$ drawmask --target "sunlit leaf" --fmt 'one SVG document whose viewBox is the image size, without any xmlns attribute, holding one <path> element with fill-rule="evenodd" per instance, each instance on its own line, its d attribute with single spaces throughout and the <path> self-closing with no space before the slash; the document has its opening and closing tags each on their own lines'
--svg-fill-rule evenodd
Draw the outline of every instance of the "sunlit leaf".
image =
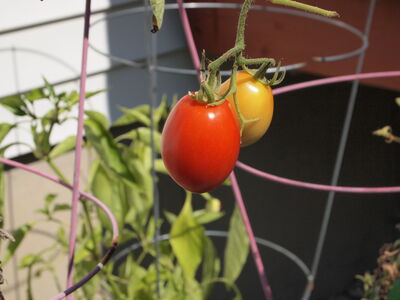
<svg viewBox="0 0 400 300">
<path fill-rule="evenodd" d="M 27 110 L 26 105 L 19 95 L 12 95 L 14 96 L 3 97 L 5 98 L 0 98 L 0 105 L 1 105 L 10 111 L 14 114 L 18 116 L 24 116 L 27 114 Z"/>
<path fill-rule="evenodd" d="M 134 129 L 120 136 L 118 136 L 118 140 L 128 139 L 133 140 L 139 140 L 145 143 L 146 145 L 151 146 L 151 132 L 150 128 L 144 127 L 141 127 Z M 160 154 L 161 148 L 161 135 L 158 131 L 153 130 L 154 143 L 156 151 Z"/>
<path fill-rule="evenodd" d="M 50 151 L 49 156 L 52 160 L 53 159 L 61 155 L 74 149 L 76 144 L 76 137 L 74 136 L 70 136 L 66 138 L 63 141 L 58 144 Z"/>
<path fill-rule="evenodd" d="M 7 135 L 15 126 L 14 124 L 2 123 L 0 123 L 0 142 L 2 142 L 2 141 Z"/>
<path fill-rule="evenodd" d="M 212 289 L 212 284 L 206 284 L 214 279 L 218 278 L 221 267 L 220 261 L 217 254 L 215 247 L 210 238 L 206 237 L 205 240 L 204 251 L 203 255 L 202 276 L 203 289 L 204 299 L 207 299 Z"/>
<path fill-rule="evenodd" d="M 42 88 L 36 88 L 24 94 L 24 98 L 30 101 L 31 102 L 33 102 L 37 100 L 46 98 L 47 96 L 44 92 Z"/>
<path fill-rule="evenodd" d="M 224 267 L 223 276 L 229 281 L 233 283 L 237 278 L 240 274 L 247 259 L 249 251 L 249 241 L 239 210 L 236 205 L 231 217 L 227 241 L 227 244 L 225 248 L 224 259 Z"/>
<path fill-rule="evenodd" d="M 28 232 L 32 229 L 33 225 L 33 223 L 27 223 L 14 230 L 12 233 L 15 239 L 15 242 L 9 242 L 8 246 L 5 252 L 4 257 L 2 264 L 5 265 L 13 255 L 18 248 Z"/>
<path fill-rule="evenodd" d="M 110 133 L 105 126 L 105 121 L 101 118 L 99 114 L 89 114 L 90 118 L 86 120 L 84 124 L 86 136 L 91 143 L 95 149 L 100 158 L 108 167 L 119 175 L 133 182 L 132 174 L 130 173 L 125 161 L 124 161 L 120 151 L 117 146 Z"/>
<path fill-rule="evenodd" d="M 157 31 L 161 28 L 163 20 L 164 12 L 165 1 L 163 0 L 150 0 L 151 8 L 152 6 L 153 18 L 153 32 L 155 32 Z"/>
<path fill-rule="evenodd" d="M 150 126 L 150 121 L 149 114 L 144 112 L 143 111 L 143 110 L 138 107 L 130 109 L 123 107 L 118 107 L 123 113 L 123 115 L 116 121 L 111 125 L 114 126 L 122 126 L 132 124 L 138 122 L 144 124 L 142 125 Z"/>
<path fill-rule="evenodd" d="M 172 248 L 184 273 L 189 279 L 193 279 L 197 269 L 202 259 L 202 256 L 204 244 L 204 228 L 198 223 L 193 215 L 191 200 L 191 194 L 188 193 L 183 207 L 178 217 L 172 226 L 170 234 L 170 240 Z"/>
</svg>

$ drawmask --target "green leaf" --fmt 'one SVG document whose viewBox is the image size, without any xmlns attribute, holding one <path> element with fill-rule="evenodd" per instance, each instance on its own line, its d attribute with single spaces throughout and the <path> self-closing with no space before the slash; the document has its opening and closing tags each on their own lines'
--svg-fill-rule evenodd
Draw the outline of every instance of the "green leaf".
<svg viewBox="0 0 400 300">
<path fill-rule="evenodd" d="M 205 243 L 203 257 L 202 274 L 202 278 L 204 299 L 208 299 L 210 293 L 212 289 L 212 284 L 208 284 L 209 281 L 210 283 L 213 279 L 218 278 L 221 267 L 220 261 L 217 255 L 217 251 L 216 251 L 215 247 L 210 238 L 206 237 L 205 239 Z"/>
<path fill-rule="evenodd" d="M 43 77 L 44 83 L 45 83 L 45 87 L 47 88 L 50 98 L 55 99 L 57 99 L 57 96 L 55 92 L 54 87 L 53 85 L 49 83 L 45 77 Z"/>
<path fill-rule="evenodd" d="M 17 116 L 23 116 L 27 115 L 27 110 L 26 105 L 23 101 L 19 94 L 3 98 L 0 99 L 0 104 Z"/>
<path fill-rule="evenodd" d="M 186 277 L 193 279 L 198 267 L 201 262 L 204 244 L 204 229 L 196 220 L 193 214 L 191 200 L 191 193 L 188 193 L 183 207 L 178 217 L 172 226 L 170 234 L 170 242 L 174 253 Z"/>
<path fill-rule="evenodd" d="M 101 89 L 99 90 L 98 90 L 90 92 L 86 92 L 85 95 L 85 99 L 88 99 L 94 96 L 104 92 L 108 90 L 106 89 Z"/>
<path fill-rule="evenodd" d="M 167 107 L 167 96 L 165 95 L 164 94 L 159 105 L 155 110 L 154 113 L 154 122 L 156 128 L 158 126 L 161 119 L 166 118 L 168 114 Z"/>
<path fill-rule="evenodd" d="M 160 173 L 167 174 L 168 174 L 168 172 L 162 159 L 156 159 L 155 162 L 155 170 Z"/>
<path fill-rule="evenodd" d="M 54 212 L 61 211 L 70 210 L 71 208 L 70 204 L 65 203 L 63 204 L 56 204 L 53 209 Z"/>
<path fill-rule="evenodd" d="M 224 255 L 224 267 L 223 276 L 229 281 L 233 283 L 237 278 L 240 274 L 247 259 L 249 251 L 249 242 L 248 238 L 239 210 L 237 206 L 235 206 L 232 216 L 231 216 L 227 242 Z"/>
<path fill-rule="evenodd" d="M 21 268 L 27 268 L 31 267 L 36 264 L 39 263 L 44 262 L 44 261 L 39 255 L 33 254 L 27 254 L 27 255 L 23 257 L 20 261 L 19 266 Z"/>
<path fill-rule="evenodd" d="M 176 221 L 177 217 L 176 215 L 170 212 L 166 211 L 164 211 L 164 214 L 167 220 L 170 224 L 172 224 Z"/>
<path fill-rule="evenodd" d="M 18 248 L 28 232 L 32 229 L 33 225 L 33 223 L 26 223 L 14 231 L 13 230 L 12 235 L 15 239 L 15 242 L 9 242 L 8 246 L 6 250 L 2 264 L 5 265 L 13 255 Z"/>
<path fill-rule="evenodd" d="M 116 121 L 111 125 L 114 126 L 122 126 L 127 125 L 138 122 L 142 123 L 143 125 L 150 126 L 150 119 L 147 112 L 147 114 L 140 108 L 142 107 L 137 107 L 130 109 L 123 107 L 118 107 L 123 113 L 123 115 Z"/>
<path fill-rule="evenodd" d="M 400 279 L 396 279 L 393 284 L 389 292 L 388 296 L 388 300 L 399 300 L 400 298 Z"/>
<path fill-rule="evenodd" d="M 195 215 L 196 221 L 200 224 L 206 224 L 217 220 L 224 216 L 224 213 L 222 212 L 212 212 L 202 209 L 203 210 L 198 210 L 194 212 L 194 217 Z"/>
<path fill-rule="evenodd" d="M 61 155 L 74 149 L 76 144 L 76 137 L 74 136 L 70 136 L 68 137 L 58 144 L 50 151 L 49 156 L 52 160 L 53 159 Z"/>
<path fill-rule="evenodd" d="M 141 127 L 134 129 L 122 135 L 118 136 L 117 140 L 129 139 L 132 140 L 139 140 L 145 143 L 146 145 L 151 146 L 151 132 L 150 128 L 144 127 Z M 160 154 L 161 148 L 161 134 L 153 129 L 154 142 L 156 151 Z"/>
<path fill-rule="evenodd" d="M 42 88 L 36 88 L 24 94 L 24 98 L 31 102 L 33 102 L 37 100 L 47 98 L 47 96 L 44 92 Z"/>
<path fill-rule="evenodd" d="M 89 119 L 85 120 L 84 126 L 85 128 L 86 136 L 91 143 L 95 149 L 100 158 L 108 167 L 119 175 L 128 180 L 133 182 L 133 178 L 128 168 L 126 162 L 125 162 L 117 145 L 114 141 L 110 133 L 105 126 L 104 122 L 100 119 L 98 114 L 91 114 Z"/>
<path fill-rule="evenodd" d="M 109 127 L 109 124 L 107 118 L 104 114 L 101 113 L 96 111 L 86 110 L 85 113 L 90 119 L 94 120 L 102 125 L 105 129 Z"/>
<path fill-rule="evenodd" d="M 41 159 L 49 153 L 51 149 L 49 138 L 50 132 L 44 131 L 38 132 L 35 126 L 31 126 L 31 131 L 35 145 L 35 149 L 33 152 L 36 157 L 37 158 Z"/>
<path fill-rule="evenodd" d="M 0 123 L 0 144 L 2 141 L 7 135 L 15 126 L 14 124 L 2 123 Z"/>
<path fill-rule="evenodd" d="M 153 32 L 157 31 L 161 28 L 163 20 L 164 12 L 165 1 L 163 0 L 150 0 L 151 8 L 152 6 L 153 18 Z"/>
<path fill-rule="evenodd" d="M 93 172 L 93 176 L 91 179 L 91 189 L 94 196 L 100 200 L 107 206 L 108 206 L 116 217 L 120 228 L 123 228 L 124 216 L 129 211 L 124 211 L 121 204 L 122 199 L 121 199 L 119 191 L 119 185 L 115 178 L 113 178 L 112 174 L 108 174 L 106 170 L 100 162 L 96 162 L 95 169 Z M 107 229 L 111 229 L 111 225 L 107 217 L 103 211 L 99 209 L 98 212 L 99 216 L 102 226 L 106 227 Z"/>
</svg>

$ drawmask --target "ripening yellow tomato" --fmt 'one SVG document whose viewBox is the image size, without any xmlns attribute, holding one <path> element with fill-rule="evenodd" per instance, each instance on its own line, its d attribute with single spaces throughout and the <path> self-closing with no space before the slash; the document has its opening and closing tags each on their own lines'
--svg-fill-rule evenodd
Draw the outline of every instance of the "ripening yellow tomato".
<svg viewBox="0 0 400 300">
<path fill-rule="evenodd" d="M 241 139 L 241 147 L 247 146 L 252 144 L 259 140 L 265 133 L 268 129 L 272 120 L 274 107 L 274 102 L 271 87 L 266 85 L 252 77 L 252 75 L 244 71 L 239 71 L 237 74 L 237 97 L 240 110 L 246 120 L 257 119 L 259 120 L 246 124 L 244 128 Z M 221 85 L 219 93 L 222 94 L 228 90 L 230 82 L 230 78 Z M 231 103 L 232 107 L 236 112 L 233 95 L 226 99 Z"/>
</svg>

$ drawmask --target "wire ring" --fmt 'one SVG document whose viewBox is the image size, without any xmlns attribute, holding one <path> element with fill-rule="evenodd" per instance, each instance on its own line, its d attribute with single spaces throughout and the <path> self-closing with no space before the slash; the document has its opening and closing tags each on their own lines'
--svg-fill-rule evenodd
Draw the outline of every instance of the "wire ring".
<svg viewBox="0 0 400 300">
<path fill-rule="evenodd" d="M 315 20 L 333 25 L 348 31 L 359 37 L 362 43 L 360 48 L 344 53 L 331 56 L 319 57 L 312 57 L 311 60 L 318 62 L 333 62 L 349 58 L 358 55 L 366 50 L 368 46 L 368 40 L 362 32 L 350 25 L 341 21 L 299 11 L 283 8 L 256 5 L 252 5 L 251 10 L 253 10 L 286 14 L 294 16 L 303 17 L 310 19 Z M 89 46 L 92 50 L 101 55 L 107 57 L 116 62 L 135 68 L 145 68 L 147 64 L 115 56 L 99 49 L 89 42 Z M 213 8 L 234 9 L 240 9 L 242 5 L 234 3 L 213 3 L 208 2 L 204 3 L 184 3 L 184 8 L 189 9 Z M 151 9 L 140 6 L 110 14 L 94 22 L 90 26 L 91 28 L 104 21 L 126 15 L 130 14 L 134 14 L 150 10 Z M 156 65 L 155 69 L 160 72 L 184 75 L 193 75 L 197 76 L 197 70 L 162 66 Z M 297 63 L 283 66 L 279 69 L 289 71 L 301 68 L 307 65 L 307 62 L 299 62 Z M 165 4 L 165 10 L 179 9 L 178 4 L 175 3 Z M 222 71 L 221 75 L 226 76 L 230 76 L 230 71 Z M 274 73 L 277 69 L 275 68 L 268 69 L 268 73 Z"/>
<path fill-rule="evenodd" d="M 313 280 L 310 269 L 308 267 L 298 256 L 289 250 L 271 241 L 259 237 L 255 237 L 257 244 L 264 246 L 273 250 L 283 255 L 288 258 L 298 266 L 298 267 L 303 273 L 307 279 L 308 284 L 312 284 Z M 120 260 L 125 258 L 131 252 L 142 247 L 140 243 L 134 243 L 115 255 L 114 259 L 117 264 Z M 206 230 L 205 234 L 210 237 L 227 237 L 228 233 L 226 231 L 210 230 Z M 164 234 L 160 236 L 159 241 L 165 241 L 170 238 L 170 234 Z M 154 243 L 155 239 L 150 242 Z"/>
<path fill-rule="evenodd" d="M 241 169 L 251 174 L 267 180 L 276 182 L 287 185 L 314 190 L 339 192 L 346 193 L 358 193 L 362 194 L 383 193 L 400 193 L 400 186 L 382 187 L 364 187 L 342 186 L 334 186 L 302 181 L 295 180 L 275 175 L 269 173 L 255 168 L 238 161 L 237 161 L 236 166 Z M 347 81 L 351 81 L 363 79 L 374 78 L 395 77 L 400 76 L 400 71 L 391 71 L 387 72 L 365 73 L 358 74 L 339 76 L 316 80 L 295 84 L 273 90 L 275 95 L 283 94 L 287 92 L 295 91 L 306 88 Z"/>
</svg>

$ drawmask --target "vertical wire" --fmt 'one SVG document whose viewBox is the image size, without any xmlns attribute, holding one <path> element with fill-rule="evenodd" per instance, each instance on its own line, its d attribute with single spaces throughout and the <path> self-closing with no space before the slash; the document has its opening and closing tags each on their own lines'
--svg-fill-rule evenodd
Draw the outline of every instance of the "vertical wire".
<svg viewBox="0 0 400 300">
<path fill-rule="evenodd" d="M 232 187 L 237 204 L 242 217 L 243 222 L 249 239 L 249 242 L 254 262 L 256 266 L 259 275 L 259 279 L 261 283 L 264 295 L 266 300 L 273 300 L 272 290 L 268 282 L 264 267 L 256 240 L 254 234 L 241 193 L 236 177 L 233 171 L 231 172 L 230 177 L 232 183 Z"/>
<path fill-rule="evenodd" d="M 80 80 L 80 87 L 79 104 L 78 117 L 77 134 L 75 152 L 73 188 L 72 199 L 70 223 L 69 244 L 68 266 L 67 283 L 67 289 L 73 284 L 73 278 L 74 270 L 73 266 L 76 241 L 78 214 L 78 201 L 80 196 L 79 189 L 81 165 L 83 134 L 83 129 L 84 107 L 86 87 L 87 69 L 87 57 L 89 41 L 90 13 L 91 0 L 86 0 L 84 20 L 84 30 L 82 48 L 82 58 Z M 72 294 L 67 296 L 69 300 L 73 299 Z"/>
<path fill-rule="evenodd" d="M 342 130 L 340 141 L 335 162 L 333 173 L 330 184 L 336 186 L 338 182 L 341 170 L 348 137 L 358 91 L 359 85 L 359 80 L 353 82 L 349 98 L 344 124 Z M 313 281 L 317 274 L 323 248 L 326 236 L 336 192 L 332 191 L 328 195 L 327 202 L 325 208 L 320 231 L 314 257 L 311 269 L 311 274 Z M 376 4 L 376 0 L 370 0 L 370 2 L 364 33 L 367 39 L 369 38 L 375 8 Z M 356 74 L 362 73 L 365 57 L 365 51 L 360 54 L 356 68 Z M 312 290 L 312 285 L 309 285 L 304 292 L 302 299 L 307 300 L 311 296 Z"/>
<path fill-rule="evenodd" d="M 7 196 L 8 202 L 8 211 L 10 223 L 10 229 L 13 230 L 15 229 L 14 200 L 14 196 L 12 188 L 13 188 L 12 179 L 13 176 L 11 170 L 7 172 L 7 184 L 8 198 Z M 16 50 L 13 45 L 11 49 L 12 56 L 12 60 L 14 79 L 17 94 L 21 93 L 20 92 L 19 77 L 17 55 Z M 17 256 L 13 254 L 12 259 L 12 264 L 14 271 L 14 280 L 16 284 L 15 290 L 16 300 L 20 300 L 21 298 L 19 287 L 20 282 L 18 272 L 18 265 Z M 14 129 L 15 138 L 18 143 L 20 140 L 18 129 Z M 17 155 L 21 155 L 20 147 L 17 143 Z M 17 117 L 13 114 L 14 123 L 17 124 Z"/>
<path fill-rule="evenodd" d="M 144 5 L 146 13 L 145 16 L 145 30 L 146 46 L 148 54 L 147 57 L 147 67 L 149 82 L 149 87 L 150 117 L 150 134 L 151 156 L 151 172 L 153 191 L 153 199 L 154 203 L 153 208 L 153 214 L 155 225 L 155 237 L 154 241 L 155 253 L 156 287 L 156 291 L 157 299 L 161 299 L 160 278 L 160 230 L 159 226 L 160 214 L 160 202 L 156 179 L 155 162 L 157 154 L 155 150 L 155 144 L 154 131 L 156 130 L 154 120 L 154 115 L 157 99 L 157 76 L 155 67 L 157 63 L 157 35 L 150 32 L 152 16 L 150 6 L 148 0 L 144 0 Z"/>
</svg>

